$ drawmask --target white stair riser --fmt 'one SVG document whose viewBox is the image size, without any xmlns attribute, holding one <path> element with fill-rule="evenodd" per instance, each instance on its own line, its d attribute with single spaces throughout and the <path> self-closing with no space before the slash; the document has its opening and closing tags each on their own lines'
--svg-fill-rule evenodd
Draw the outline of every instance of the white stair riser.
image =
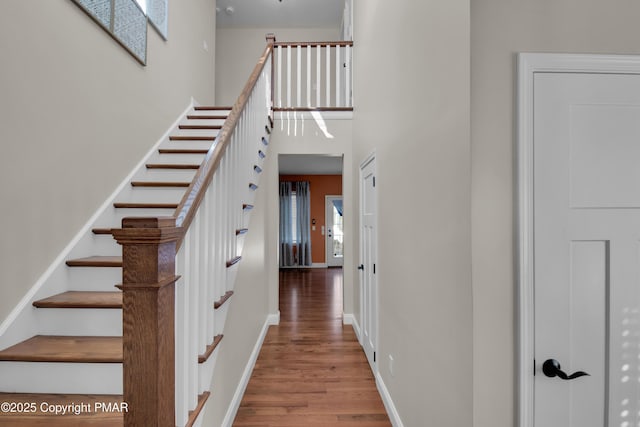
<svg viewBox="0 0 640 427">
<path fill-rule="evenodd" d="M 122 283 L 122 268 L 110 267 L 68 267 L 69 273 L 68 290 L 79 291 L 116 291 L 115 285 Z"/>
<path fill-rule="evenodd" d="M 219 129 L 179 129 L 171 135 L 184 136 L 200 136 L 215 137 L 219 134 Z M 185 125 L 192 125 L 215 126 L 221 126 L 223 121 L 221 120 L 208 120 L 204 123 L 182 123 Z M 203 122 L 202 119 L 198 121 Z"/>
<path fill-rule="evenodd" d="M 39 362 L 0 362 L 0 388 L 3 392 L 36 393 L 95 394 L 122 394 L 122 363 L 61 363 Z"/>
<path fill-rule="evenodd" d="M 179 203 L 187 189 L 186 187 L 132 187 L 130 191 L 123 192 L 122 196 L 119 196 L 116 202 L 127 202 L 150 203 Z"/>
<path fill-rule="evenodd" d="M 91 336 L 118 336 L 122 335 L 122 309 L 95 309 L 73 308 L 33 308 L 37 310 L 36 315 L 38 321 L 40 334 L 45 335 Z"/>
</svg>

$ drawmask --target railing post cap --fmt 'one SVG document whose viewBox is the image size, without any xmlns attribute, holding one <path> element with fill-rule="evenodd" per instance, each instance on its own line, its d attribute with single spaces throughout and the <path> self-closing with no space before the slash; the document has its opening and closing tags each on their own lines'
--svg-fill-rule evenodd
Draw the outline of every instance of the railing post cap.
<svg viewBox="0 0 640 427">
<path fill-rule="evenodd" d="M 276 37 L 274 33 L 268 33 L 267 32 L 266 37 L 267 42 L 275 43 L 276 41 Z"/>
<path fill-rule="evenodd" d="M 173 217 L 128 217 L 122 219 L 122 228 L 118 229 L 112 229 L 112 235 L 120 245 L 130 244 L 159 244 L 177 241 L 183 236 L 184 232 L 183 227 L 176 227 L 176 219 Z"/>
</svg>

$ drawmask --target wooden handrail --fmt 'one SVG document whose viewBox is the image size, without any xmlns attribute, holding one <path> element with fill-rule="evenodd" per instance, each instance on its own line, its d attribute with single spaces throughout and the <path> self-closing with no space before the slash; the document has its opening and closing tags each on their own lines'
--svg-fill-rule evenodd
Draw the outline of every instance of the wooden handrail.
<svg viewBox="0 0 640 427">
<path fill-rule="evenodd" d="M 275 47 L 282 46 L 287 46 L 316 47 L 320 46 L 321 47 L 328 46 L 332 47 L 339 46 L 353 46 L 353 41 L 335 41 L 319 42 L 278 42 L 274 44 Z"/>
<path fill-rule="evenodd" d="M 267 45 L 262 55 L 258 61 L 243 90 L 234 105 L 216 139 L 217 143 L 212 145 L 185 194 L 174 213 L 176 220 L 176 226 L 182 228 L 183 232 L 177 243 L 176 252 L 181 246 L 188 229 L 201 203 L 207 188 L 211 182 L 227 147 L 230 143 L 232 134 L 266 63 L 272 52 L 275 40 L 267 37 Z"/>
</svg>

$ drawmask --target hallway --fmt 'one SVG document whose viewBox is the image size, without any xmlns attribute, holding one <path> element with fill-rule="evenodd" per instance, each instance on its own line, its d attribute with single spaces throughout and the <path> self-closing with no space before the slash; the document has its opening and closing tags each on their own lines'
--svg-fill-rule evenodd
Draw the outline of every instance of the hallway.
<svg viewBox="0 0 640 427">
<path fill-rule="evenodd" d="M 307 269 L 280 271 L 280 325 L 270 327 L 233 425 L 239 427 L 332 426 L 374 427 L 391 425 L 376 387 L 374 378 L 352 327 L 342 325 L 342 269 Z"/>
</svg>

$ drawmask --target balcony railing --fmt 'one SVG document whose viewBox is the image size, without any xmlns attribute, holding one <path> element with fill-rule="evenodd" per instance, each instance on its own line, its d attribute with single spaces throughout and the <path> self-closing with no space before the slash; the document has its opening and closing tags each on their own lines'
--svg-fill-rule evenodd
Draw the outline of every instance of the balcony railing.
<svg viewBox="0 0 640 427">
<path fill-rule="evenodd" d="M 351 70 L 353 42 L 349 41 L 332 42 L 297 42 L 275 43 L 273 55 L 273 99 L 274 111 L 303 110 L 352 110 L 352 83 Z"/>
</svg>

